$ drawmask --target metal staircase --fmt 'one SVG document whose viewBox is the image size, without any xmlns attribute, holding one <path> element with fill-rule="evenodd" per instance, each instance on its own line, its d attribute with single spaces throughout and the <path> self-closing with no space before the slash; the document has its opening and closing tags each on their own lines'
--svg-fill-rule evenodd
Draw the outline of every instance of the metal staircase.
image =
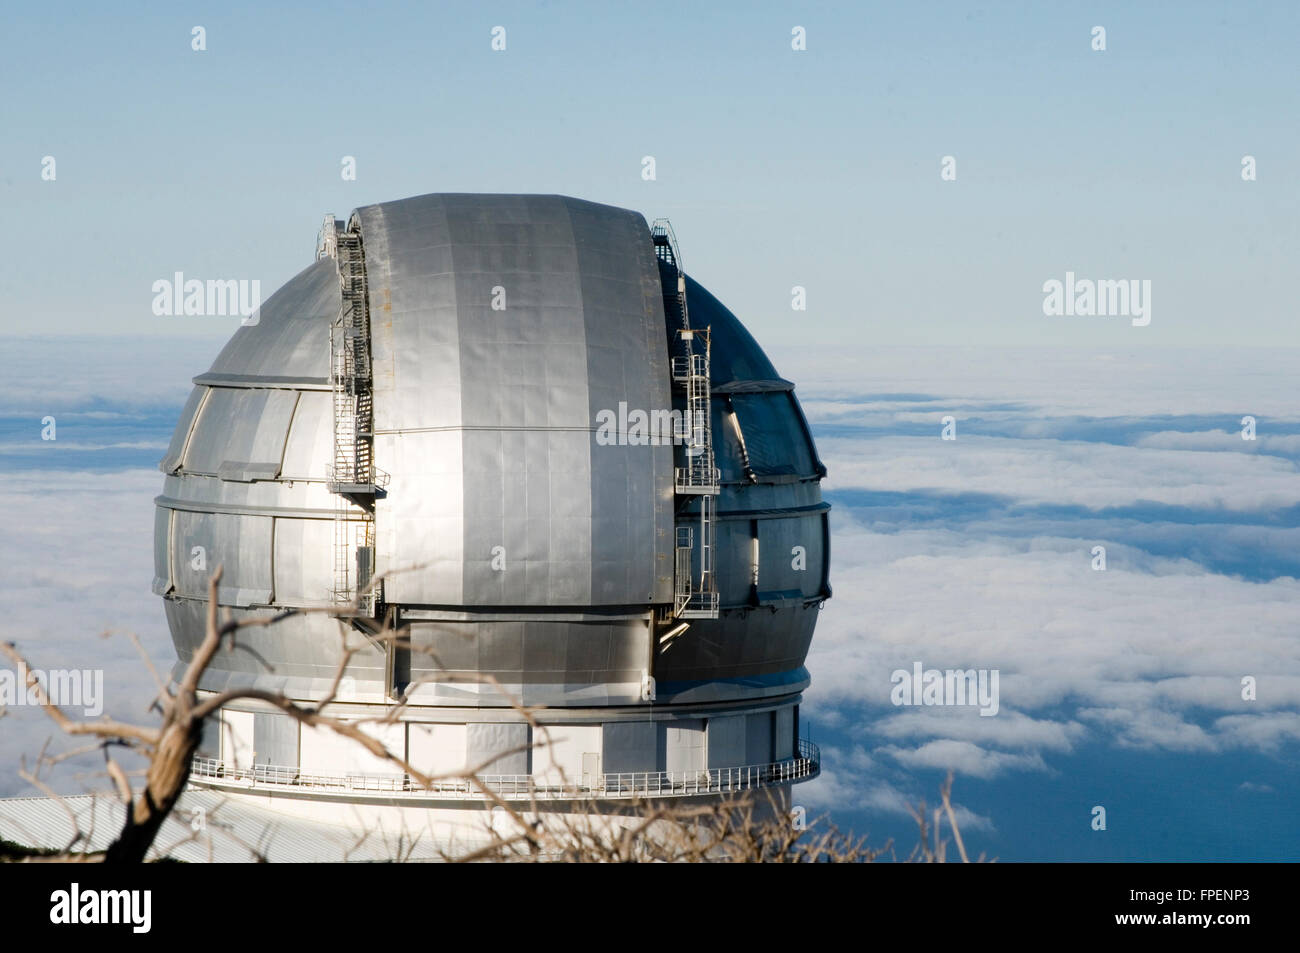
<svg viewBox="0 0 1300 953">
<path fill-rule="evenodd" d="M 336 262 L 341 294 L 339 313 L 330 329 L 330 380 L 333 402 L 333 465 L 329 468 L 328 489 L 335 494 L 333 599 L 336 604 L 352 604 L 371 581 L 374 563 L 374 504 L 387 482 L 387 475 L 374 466 L 373 413 L 368 292 L 361 237 L 358 225 L 342 230 L 343 223 L 327 216 L 318 241 L 317 258 L 332 257 Z M 379 601 L 376 592 L 363 593 L 359 607 L 372 614 Z"/>
<path fill-rule="evenodd" d="M 675 236 L 668 219 L 657 219 L 650 228 L 657 258 L 666 265 L 676 281 L 664 284 L 664 305 L 670 322 L 675 313 L 681 322 L 677 334 L 680 352 L 672 357 L 672 378 L 684 393 L 686 417 L 681 435 L 682 458 L 674 473 L 675 492 L 679 498 L 678 512 L 683 514 L 691 501 L 698 500 L 698 530 L 688 522 L 676 526 L 674 615 L 679 618 L 717 618 L 719 603 L 714 567 L 715 498 L 720 492 L 720 473 L 716 466 L 711 437 L 711 392 L 710 369 L 711 345 L 709 329 L 692 329 L 687 302 L 685 274 Z M 699 574 L 697 583 L 693 575 L 697 546 Z M 703 342 L 703 353 L 696 352 L 697 338 Z"/>
</svg>

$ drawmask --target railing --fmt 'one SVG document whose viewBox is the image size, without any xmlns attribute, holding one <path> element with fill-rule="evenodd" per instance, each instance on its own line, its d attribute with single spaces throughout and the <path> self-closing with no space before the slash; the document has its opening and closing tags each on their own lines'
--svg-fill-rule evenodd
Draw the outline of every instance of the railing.
<svg viewBox="0 0 1300 953">
<path fill-rule="evenodd" d="M 675 481 L 676 491 L 680 494 L 691 494 L 689 493 L 716 495 L 720 490 L 720 468 L 703 465 L 691 465 L 691 466 L 675 468 Z"/>
<path fill-rule="evenodd" d="M 703 380 L 709 380 L 709 369 L 707 355 L 691 353 L 687 355 L 672 357 L 672 364 L 673 379 L 678 382 L 686 382 L 692 379 Z"/>
<path fill-rule="evenodd" d="M 676 527 L 676 538 L 674 576 L 675 584 L 674 597 L 676 614 L 680 615 L 681 611 L 689 604 L 692 592 L 692 569 L 693 529 L 688 525 Z"/>
<path fill-rule="evenodd" d="M 654 221 L 651 226 L 652 240 L 655 247 L 656 254 L 660 259 L 673 264 L 680 270 L 681 262 L 675 235 L 668 219 L 660 218 Z"/>
<path fill-rule="evenodd" d="M 262 764 L 240 768 L 215 759 L 193 759 L 190 779 L 218 786 L 255 789 L 261 786 L 288 787 L 301 792 L 316 791 L 333 793 L 380 794 L 418 798 L 434 797 L 472 799 L 483 798 L 485 789 L 502 798 L 531 800 L 610 799 L 725 794 L 814 779 L 820 772 L 820 753 L 816 744 L 799 739 L 797 758 L 768 764 L 678 772 L 623 772 L 584 777 L 584 783 L 552 784 L 531 775 L 480 775 L 474 780 L 459 778 L 434 780 L 427 789 L 405 774 L 381 775 L 366 774 L 316 775 L 288 766 Z"/>
<path fill-rule="evenodd" d="M 678 604 L 677 615 L 681 618 L 716 618 L 720 605 L 720 597 L 718 592 L 705 590 L 690 593 L 686 599 Z"/>
<path fill-rule="evenodd" d="M 382 490 L 386 489 L 391 479 L 391 474 L 375 466 L 371 466 L 371 482 L 360 484 L 354 482 L 356 475 L 355 469 L 348 464 L 341 467 L 331 466 L 326 466 L 326 478 L 327 488 L 341 487 L 354 486 L 360 486 Z"/>
</svg>

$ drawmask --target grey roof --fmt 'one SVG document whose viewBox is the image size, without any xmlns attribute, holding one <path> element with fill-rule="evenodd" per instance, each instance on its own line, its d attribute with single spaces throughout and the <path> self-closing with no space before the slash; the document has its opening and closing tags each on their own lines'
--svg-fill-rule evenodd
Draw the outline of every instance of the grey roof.
<svg viewBox="0 0 1300 953">
<path fill-rule="evenodd" d="M 185 792 L 156 839 L 152 859 L 165 857 L 192 863 L 237 863 L 263 860 L 276 863 L 311 862 L 417 861 L 439 859 L 436 847 L 428 837 L 412 842 L 399 831 L 363 833 L 360 829 L 288 816 L 242 801 L 233 800 L 215 791 L 192 789 Z M 28 847 L 66 849 L 75 829 L 67 814 L 70 809 L 86 837 L 75 850 L 94 852 L 105 850 L 120 829 L 125 815 L 122 803 L 109 796 L 77 795 L 63 798 L 31 797 L 0 799 L 0 838 Z M 195 817 L 203 817 L 202 829 L 195 831 Z"/>
</svg>

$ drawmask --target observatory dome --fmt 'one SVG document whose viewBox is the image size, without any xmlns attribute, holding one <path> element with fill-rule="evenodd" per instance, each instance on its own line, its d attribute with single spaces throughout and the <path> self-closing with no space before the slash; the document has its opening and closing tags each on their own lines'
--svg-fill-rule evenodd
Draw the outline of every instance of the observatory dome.
<svg viewBox="0 0 1300 953">
<path fill-rule="evenodd" d="M 804 662 L 820 606 L 829 595 L 827 510 L 818 485 L 825 474 L 794 391 L 735 316 L 685 271 L 672 228 L 631 211 L 561 196 L 433 194 L 359 208 L 346 221 L 327 218 L 315 261 L 279 289 L 198 377 L 164 459 L 155 533 L 155 580 L 182 667 L 203 639 L 208 576 L 223 566 L 218 601 L 237 617 L 267 617 L 291 608 L 359 607 L 351 623 L 321 611 L 241 630 L 237 651 L 220 653 L 200 684 L 205 692 L 253 686 L 310 701 L 333 685 L 346 640 L 353 648 L 339 700 L 357 718 L 400 697 L 408 702 L 391 743 L 436 769 L 483 763 L 502 751 L 492 776 L 537 779 L 555 767 L 612 797 L 609 778 L 624 771 L 667 777 L 687 772 L 785 764 L 784 783 L 816 774 L 815 748 L 799 742 L 797 705 L 809 681 Z M 340 754 L 252 703 L 222 711 L 227 731 L 205 743 L 205 773 L 211 784 L 232 783 L 238 762 L 341 777 Z M 540 706 L 572 739 L 545 758 L 526 750 L 531 729 L 509 705 Z M 410 647 L 374 638 L 384 624 L 401 630 Z M 377 763 L 347 768 L 380 775 L 392 766 Z"/>
</svg>

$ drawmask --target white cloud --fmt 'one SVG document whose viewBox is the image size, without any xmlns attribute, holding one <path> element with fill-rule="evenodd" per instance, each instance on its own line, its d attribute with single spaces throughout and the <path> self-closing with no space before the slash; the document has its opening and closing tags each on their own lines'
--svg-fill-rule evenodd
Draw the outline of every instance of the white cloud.
<svg viewBox="0 0 1300 953">
<path fill-rule="evenodd" d="M 151 593 L 154 496 L 161 492 L 162 476 L 157 470 L 130 470 L 111 473 L 32 471 L 6 476 L 7 503 L 18 517 L 10 521 L 3 538 L 4 573 L 0 575 L 0 604 L 5 607 L 0 639 L 16 643 L 33 668 L 103 669 L 106 714 L 138 723 L 152 723 L 146 705 L 156 691 L 147 669 L 124 632 L 134 632 L 164 677 L 176 659 L 159 599 Z M 16 774 L 21 757 L 30 765 L 48 738 L 54 751 L 72 750 L 80 744 L 62 735 L 40 710 L 25 706 L 12 706 L 0 720 L 0 762 L 9 767 L 0 774 L 0 796 L 31 790 Z M 103 756 L 94 752 L 58 769 L 55 778 L 61 790 L 104 789 Z"/>
<path fill-rule="evenodd" d="M 1211 752 L 1220 748 L 1220 743 L 1202 728 L 1186 721 L 1176 713 L 1154 709 L 1137 710 L 1114 708 L 1090 708 L 1079 711 L 1079 717 L 1085 720 L 1094 721 L 1113 729 L 1118 744 L 1124 747 L 1145 748 L 1160 748 L 1173 751 L 1194 752 Z"/>
<path fill-rule="evenodd" d="M 34 447 L 40 447 L 41 452 L 57 452 L 62 451 L 95 452 L 109 450 L 151 450 L 158 451 L 160 456 L 169 446 L 168 442 L 154 441 L 132 441 L 109 443 L 87 443 L 58 439 L 39 444 L 34 441 L 22 443 L 0 443 L 0 454 L 15 452 L 30 452 Z"/>
<path fill-rule="evenodd" d="M 1300 434 L 1268 434 L 1266 424 L 1260 427 L 1264 432 L 1257 432 L 1255 440 L 1243 440 L 1240 430 L 1180 431 L 1163 430 L 1147 434 L 1134 441 L 1136 447 L 1161 449 L 1241 452 L 1253 451 L 1293 455 L 1300 452 Z"/>
<path fill-rule="evenodd" d="M 1185 561 L 1147 557 L 1138 568 L 1125 568 L 1122 560 L 1103 573 L 1090 570 L 1088 541 L 993 539 L 934 530 L 874 534 L 839 514 L 835 542 L 834 597 L 823 610 L 808 662 L 815 681 L 808 695 L 813 714 L 822 706 L 847 702 L 889 715 L 873 727 L 900 738 L 906 726 L 924 725 L 948 736 L 1011 745 L 1011 735 L 1037 724 L 1039 748 L 1051 748 L 1080 730 L 1063 723 L 1055 737 L 1043 732 L 1041 717 L 1019 722 L 1027 714 L 1061 705 L 1104 708 L 1173 707 L 1234 714 L 1300 705 L 1300 663 L 1294 638 L 1300 602 L 1300 581 L 1285 576 L 1262 584 L 1212 573 Z M 1001 710 L 994 718 L 963 718 L 945 723 L 948 714 L 900 712 L 889 704 L 890 674 L 917 661 L 934 668 L 987 668 L 999 670 Z M 1241 678 L 1248 674 L 1258 679 L 1258 702 L 1241 699 Z"/>
<path fill-rule="evenodd" d="M 815 385 L 800 385 L 815 426 L 829 428 L 817 447 L 830 472 L 825 488 L 878 493 L 832 511 L 834 597 L 823 610 L 808 662 L 814 681 L 804 700 L 810 719 L 838 708 L 838 729 L 875 748 L 877 761 L 991 778 L 1013 770 L 1047 770 L 1083 742 L 1206 755 L 1235 750 L 1275 753 L 1300 738 L 1300 581 L 1294 577 L 1296 529 L 1270 515 L 1300 503 L 1300 467 L 1281 455 L 1300 451 L 1300 437 L 1263 432 L 1254 446 L 1233 430 L 1247 412 L 1284 430 L 1296 430 L 1296 353 L 1086 355 L 1058 354 L 1019 367 L 1015 354 L 925 354 L 906 364 L 897 350 L 846 363 L 833 356 Z M 928 668 L 993 668 L 1000 672 L 1000 712 L 991 718 L 969 709 L 899 709 L 890 704 L 890 674 L 916 661 Z M 941 414 L 958 416 L 958 441 L 939 440 Z M 1260 578 L 1243 578 L 1217 568 L 1254 562 Z M 1107 571 L 1091 570 L 1092 546 L 1107 546 Z M 1241 699 L 1245 675 L 1258 681 L 1255 701 Z M 912 436 L 920 423 L 933 435 Z M 1171 429 L 1183 417 L 1190 429 Z"/>
<path fill-rule="evenodd" d="M 993 717 L 983 717 L 973 708 L 929 708 L 907 710 L 895 715 L 873 721 L 870 725 L 871 735 L 897 740 L 924 738 L 946 738 L 965 741 L 978 740 L 1004 748 L 1070 752 L 1087 733 L 1087 728 L 1079 722 L 1060 722 L 1047 719 L 1036 719 L 1019 712 L 1013 711 Z"/>
<path fill-rule="evenodd" d="M 887 755 L 908 768 L 933 769 L 953 772 L 983 779 L 990 779 L 1008 771 L 1047 771 L 1047 766 L 1039 754 L 1013 754 L 986 749 L 966 741 L 942 739 L 928 742 L 914 749 L 909 749 L 888 745 L 877 749 L 877 753 Z"/>
<path fill-rule="evenodd" d="M 906 791 L 887 775 L 881 765 L 859 746 L 847 751 L 829 747 L 822 749 L 823 763 L 821 775 L 814 781 L 799 785 L 794 791 L 793 804 L 808 807 L 810 820 L 820 812 L 864 811 L 909 818 L 913 817 L 913 809 L 925 805 L 932 807 L 938 800 L 938 792 Z M 953 806 L 960 830 L 992 832 L 995 828 L 991 818 L 954 801 Z M 905 854 L 911 845 L 894 845 Z"/>
<path fill-rule="evenodd" d="M 1215 728 L 1219 731 L 1227 744 L 1273 751 L 1279 749 L 1283 744 L 1300 740 L 1300 713 L 1293 711 L 1271 712 L 1255 715 L 1233 715 L 1221 717 L 1215 721 Z"/>
<path fill-rule="evenodd" d="M 863 394 L 918 395 L 975 405 L 1021 404 L 1039 416 L 1142 417 L 1200 414 L 1226 415 L 1226 426 L 1246 415 L 1295 419 L 1295 379 L 1300 376 L 1300 348 L 1175 349 L 1171 348 L 1120 350 L 1081 348 L 897 347 L 835 351 L 822 344 L 803 348 L 784 348 L 777 363 L 781 375 L 798 383 L 800 400 L 853 398 Z"/>
<path fill-rule="evenodd" d="M 1294 505 L 1300 498 L 1300 471 L 1287 459 L 1247 452 L 1219 452 L 1152 449 L 1091 442 L 1039 441 L 980 436 L 964 432 L 959 419 L 956 441 L 940 440 L 940 424 L 935 416 L 933 437 L 888 437 L 866 442 L 858 438 L 836 437 L 819 441 L 818 449 L 830 472 L 827 489 L 858 488 L 888 492 L 910 491 L 1007 496 L 1022 504 L 1076 505 L 1095 509 L 1151 502 L 1167 505 L 1240 510 L 1270 509 Z"/>
</svg>

